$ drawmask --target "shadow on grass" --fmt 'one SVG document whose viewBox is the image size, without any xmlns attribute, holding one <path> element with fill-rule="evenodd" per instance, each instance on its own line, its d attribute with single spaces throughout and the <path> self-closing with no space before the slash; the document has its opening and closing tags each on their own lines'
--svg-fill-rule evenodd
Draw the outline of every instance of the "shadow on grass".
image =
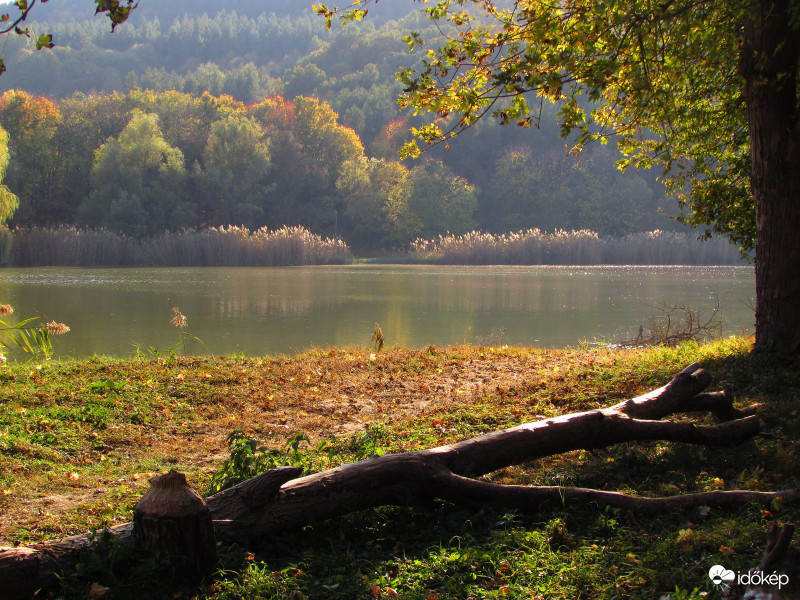
<svg viewBox="0 0 800 600">
<path fill-rule="evenodd" d="M 415 508 L 389 507 L 363 511 L 275 536 L 256 546 L 222 548 L 224 567 L 202 590 L 169 588 L 155 571 L 145 586 L 127 588 L 123 577 L 116 586 L 104 583 L 102 571 L 84 570 L 71 598 L 85 598 L 91 582 L 109 587 L 103 598 L 193 598 L 215 600 L 390 598 L 425 600 L 500 598 L 539 598 L 602 599 L 623 598 L 718 598 L 719 593 L 708 578 L 708 568 L 719 563 L 737 572 L 756 567 L 763 553 L 765 532 L 770 521 L 797 522 L 800 512 L 795 505 L 776 503 L 768 507 L 752 504 L 733 510 L 715 510 L 705 507 L 646 516 L 598 505 L 554 502 L 537 507 L 528 514 L 481 509 L 467 510 L 440 503 Z M 761 403 L 759 414 L 769 426 L 765 435 L 733 448 L 710 448 L 663 442 L 621 444 L 598 453 L 580 452 L 514 467 L 506 474 L 512 481 L 581 486 L 624 491 L 636 495 L 669 495 L 715 489 L 797 490 L 800 471 L 797 454 L 800 371 L 797 360 L 752 353 L 702 361 L 715 378 L 713 389 L 728 389 L 735 393 L 738 405 Z M 712 416 L 688 415 L 699 422 L 713 423 Z"/>
</svg>

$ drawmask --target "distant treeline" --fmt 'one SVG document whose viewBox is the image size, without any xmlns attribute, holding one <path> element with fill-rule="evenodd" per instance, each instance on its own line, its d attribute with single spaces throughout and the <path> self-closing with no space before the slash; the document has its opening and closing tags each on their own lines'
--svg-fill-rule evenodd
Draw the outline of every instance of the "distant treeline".
<svg viewBox="0 0 800 600">
<path fill-rule="evenodd" d="M 108 230 L 80 230 L 73 227 L 49 229 L 35 227 L 15 230 L 0 229 L 0 246 L 6 266 L 22 267 L 41 266 L 147 266 L 155 267 L 172 266 L 200 267 L 207 266 L 288 266 L 322 264 L 342 264 L 352 262 L 350 251 L 342 241 L 321 238 L 300 227 L 285 227 L 275 231 L 263 229 L 252 231 L 239 227 L 212 228 L 201 231 L 168 232 L 146 239 L 138 239 Z"/>
<path fill-rule="evenodd" d="M 439 236 L 436 240 L 416 240 L 411 247 L 412 260 L 425 263 L 477 265 L 676 265 L 729 265 L 744 264 L 739 251 L 724 240 L 699 241 L 691 234 L 658 230 L 617 237 L 601 238 L 597 233 L 587 230 L 544 233 L 536 229 L 501 235 L 494 235 L 475 231 L 462 235 Z"/>
<path fill-rule="evenodd" d="M 564 153 L 563 142 L 533 146 L 511 144 L 518 132 L 501 127 L 477 128 L 459 140 L 460 150 L 402 163 L 396 156 L 410 123 L 401 117 L 386 124 L 367 147 L 354 129 L 343 125 L 330 105 L 316 98 L 272 96 L 248 105 L 227 96 L 136 89 L 130 92 L 74 97 L 59 102 L 13 89 L 0 95 L 0 124 L 8 133 L 9 164 L 3 184 L 19 198 L 19 207 L 9 222 L 11 226 L 56 228 L 60 226 L 111 230 L 140 240 L 162 233 L 234 225 L 254 230 L 299 225 L 321 236 L 342 239 L 359 255 L 378 255 L 405 250 L 414 239 L 466 233 L 474 229 L 500 233 L 519 228 L 560 229 L 590 229 L 603 236 L 622 236 L 634 232 L 678 226 L 657 211 L 659 196 L 639 174 L 617 172 L 613 152 L 599 146 L 577 157 Z"/>
<path fill-rule="evenodd" d="M 496 234 L 533 227 L 544 231 L 589 229 L 604 237 L 620 237 L 640 231 L 681 229 L 668 215 L 678 203 L 667 198 L 655 172 L 618 172 L 614 146 L 591 146 L 579 155 L 569 153 L 554 121 L 555 107 L 545 103 L 537 130 L 480 122 L 451 142 L 452 151 L 433 146 L 420 161 L 399 162 L 397 152 L 423 118 L 400 113 L 396 101 L 400 88 L 394 73 L 420 59 L 402 38 L 414 29 L 432 44 L 442 35 L 411 0 L 379 4 L 365 22 L 325 31 L 323 22 L 304 6 L 277 0 L 247 0 L 234 5 L 217 0 L 175 0 L 162 6 L 140 4 L 129 21 L 110 35 L 106 21 L 92 18 L 84 0 L 63 0 L 38 6 L 34 16 L 47 22 L 37 28 L 54 34 L 57 47 L 38 53 L 19 36 L 12 36 L 3 57 L 8 68 L 0 82 L 0 125 L 9 132 L 9 163 L 4 183 L 20 202 L 10 226 L 102 228 L 146 239 L 161 233 L 233 225 L 251 229 L 301 226 L 318 235 L 343 239 L 357 255 L 376 256 L 405 251 L 414 239 L 479 230 Z"/>
</svg>

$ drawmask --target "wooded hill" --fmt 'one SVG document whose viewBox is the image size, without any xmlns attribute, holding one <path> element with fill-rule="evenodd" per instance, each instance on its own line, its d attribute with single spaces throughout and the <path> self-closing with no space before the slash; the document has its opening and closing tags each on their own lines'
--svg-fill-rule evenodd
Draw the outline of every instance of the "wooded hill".
<svg viewBox="0 0 800 600">
<path fill-rule="evenodd" d="M 55 49 L 36 52 L 24 38 L 10 38 L 4 56 L 8 70 L 0 79 L 0 90 L 8 90 L 0 101 L 0 123 L 9 133 L 10 162 L 4 183 L 20 198 L 20 207 L 8 224 L 102 226 L 139 236 L 188 227 L 244 225 L 250 228 L 302 225 L 325 236 L 342 236 L 358 254 L 402 248 L 415 239 L 478 229 L 499 233 L 522 229 L 590 229 L 602 235 L 622 236 L 633 232 L 680 227 L 657 209 L 676 214 L 676 201 L 666 198 L 654 172 L 618 172 L 616 148 L 597 145 L 576 156 L 568 154 L 553 120 L 545 118 L 537 131 L 482 123 L 455 140 L 451 152 L 436 147 L 421 160 L 400 162 L 396 154 L 417 119 L 400 113 L 395 101 L 400 90 L 394 72 L 416 62 L 402 38 L 414 29 L 431 35 L 430 24 L 410 1 L 377 7 L 368 22 L 326 33 L 323 21 L 295 2 L 241 2 L 231 11 L 218 1 L 176 1 L 163 8 L 143 5 L 113 34 L 83 0 L 66 0 L 41 6 L 32 28 L 54 34 Z M 555 109 L 545 104 L 545 117 Z"/>
</svg>

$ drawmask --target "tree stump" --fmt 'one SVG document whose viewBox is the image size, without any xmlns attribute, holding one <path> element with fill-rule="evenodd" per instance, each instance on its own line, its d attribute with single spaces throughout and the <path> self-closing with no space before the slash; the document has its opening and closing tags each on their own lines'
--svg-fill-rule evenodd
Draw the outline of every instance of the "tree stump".
<svg viewBox="0 0 800 600">
<path fill-rule="evenodd" d="M 219 561 L 214 532 L 209 510 L 203 499 L 187 485 L 185 475 L 174 470 L 162 476 L 150 479 L 151 487 L 134 507 L 133 536 L 138 547 L 155 557 L 172 565 L 175 577 L 196 584 L 213 572 Z"/>
</svg>

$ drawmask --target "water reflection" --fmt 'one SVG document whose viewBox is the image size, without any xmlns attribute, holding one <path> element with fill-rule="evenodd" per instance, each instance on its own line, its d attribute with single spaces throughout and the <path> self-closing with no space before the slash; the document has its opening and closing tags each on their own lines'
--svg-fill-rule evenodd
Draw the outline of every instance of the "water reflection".
<svg viewBox="0 0 800 600">
<path fill-rule="evenodd" d="M 711 308 L 716 293 L 729 331 L 738 333 L 753 327 L 754 270 L 747 267 L 491 267 L 349 266 L 341 267 L 153 269 L 33 269 L 0 271 L 0 302 L 13 304 L 19 317 L 38 314 L 69 324 L 73 331 L 58 340 L 57 350 L 70 355 L 112 354 L 131 355 L 136 347 L 166 349 L 181 336 L 169 323 L 171 306 L 178 306 L 189 319 L 189 331 L 204 340 L 210 352 L 259 354 L 288 352 L 313 346 L 368 344 L 374 323 L 381 323 L 388 344 L 416 347 L 428 344 L 450 344 L 465 341 L 499 341 L 499 332 L 505 330 L 504 343 L 560 347 L 577 344 L 580 339 L 608 338 L 634 331 L 660 303 L 685 303 L 694 308 Z"/>
</svg>

